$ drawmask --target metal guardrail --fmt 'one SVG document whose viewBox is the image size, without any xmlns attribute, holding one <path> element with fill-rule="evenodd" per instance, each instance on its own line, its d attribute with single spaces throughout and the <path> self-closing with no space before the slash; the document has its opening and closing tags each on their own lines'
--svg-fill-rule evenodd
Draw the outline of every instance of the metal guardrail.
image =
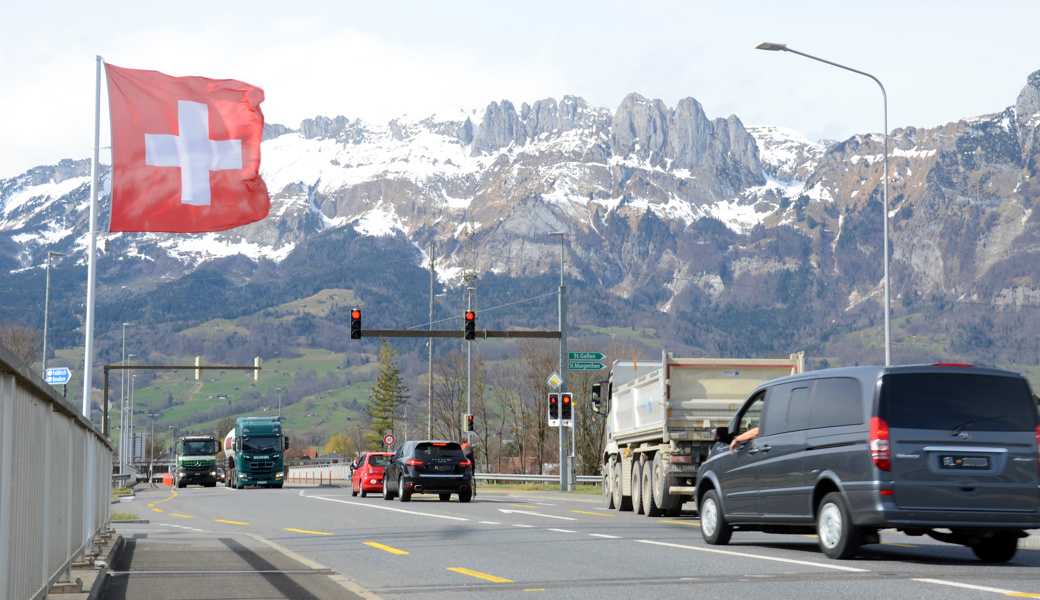
<svg viewBox="0 0 1040 600">
<path fill-rule="evenodd" d="M 286 481 L 289 483 L 318 483 L 349 482 L 350 474 L 349 463 L 338 463 L 340 464 L 322 465 L 296 466 L 289 467 Z M 557 483 L 561 480 L 558 475 L 501 474 L 493 473 L 477 473 L 474 478 L 480 481 L 507 481 L 545 483 Z M 602 477 L 597 475 L 587 476 L 578 475 L 576 483 L 601 483 Z"/>
<path fill-rule="evenodd" d="M 44 598 L 55 583 L 69 581 L 73 562 L 80 560 L 91 550 L 95 538 L 105 531 L 110 521 L 110 480 L 113 446 L 71 405 L 38 375 L 5 348 L 0 345 L 0 597 L 15 600 Z"/>
</svg>

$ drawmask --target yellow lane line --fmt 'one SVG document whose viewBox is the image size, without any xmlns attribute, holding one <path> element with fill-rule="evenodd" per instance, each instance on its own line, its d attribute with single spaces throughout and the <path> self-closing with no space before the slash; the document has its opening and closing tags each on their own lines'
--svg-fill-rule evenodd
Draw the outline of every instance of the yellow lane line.
<svg viewBox="0 0 1040 600">
<path fill-rule="evenodd" d="M 528 508 L 538 508 L 540 507 L 528 505 L 513 504 L 509 504 L 509 506 L 519 507 Z"/>
<path fill-rule="evenodd" d="M 541 591 L 546 591 L 546 588 L 529 588 L 522 591 L 526 592 Z"/>
<path fill-rule="evenodd" d="M 153 511 L 161 513 L 161 512 L 165 512 L 161 509 L 155 508 L 152 508 Z"/>
<path fill-rule="evenodd" d="M 165 499 L 158 501 L 157 502 L 157 503 L 161 502 L 165 502 L 170 500 L 178 496 L 177 492 L 173 490 L 171 490 L 172 494 L 171 496 Z"/>
<path fill-rule="evenodd" d="M 917 546 L 915 545 L 903 544 L 888 542 L 883 542 L 882 545 L 888 545 L 902 547 L 912 548 L 916 548 Z"/>
<path fill-rule="evenodd" d="M 240 522 L 227 520 L 217 519 L 212 519 L 216 522 L 217 522 L 240 525 L 248 525 L 251 523 L 244 522 Z"/>
<path fill-rule="evenodd" d="M 594 512 L 592 512 L 577 510 L 572 510 L 571 512 L 575 513 L 592 515 L 601 516 L 611 517 L 615 517 L 617 515 Z"/>
<path fill-rule="evenodd" d="M 446 569 L 452 571 L 493 582 L 499 583 L 514 582 L 511 580 L 463 568 L 449 568 Z"/>
<path fill-rule="evenodd" d="M 406 555 L 410 554 L 409 552 L 387 546 L 379 543 L 373 542 L 364 542 L 364 544 L 374 548 L 380 549 L 393 554 L 402 555 Z"/>
<path fill-rule="evenodd" d="M 694 522 L 684 522 L 665 520 L 660 521 L 660 523 L 664 523 L 677 524 L 691 526 L 700 526 L 700 523 Z"/>
<path fill-rule="evenodd" d="M 284 530 L 288 531 L 308 534 L 319 535 L 333 535 L 333 533 L 312 531 L 298 529 L 290 528 L 285 528 Z"/>
<path fill-rule="evenodd" d="M 172 516 L 189 519 L 194 517 L 187 515 L 172 513 L 168 513 Z"/>
</svg>

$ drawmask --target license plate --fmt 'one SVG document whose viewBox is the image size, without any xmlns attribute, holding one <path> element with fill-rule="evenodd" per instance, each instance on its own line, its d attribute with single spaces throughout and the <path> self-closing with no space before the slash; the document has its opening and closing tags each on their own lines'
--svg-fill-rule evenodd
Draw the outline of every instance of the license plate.
<svg viewBox="0 0 1040 600">
<path fill-rule="evenodd" d="M 434 467 L 433 465 L 433 470 L 439 472 L 444 472 L 451 471 L 453 467 L 451 466 L 453 465 L 435 465 Z"/>
<path fill-rule="evenodd" d="M 990 468 L 990 458 L 986 456 L 954 455 L 940 455 L 939 459 L 941 468 L 956 470 L 985 470 Z"/>
</svg>

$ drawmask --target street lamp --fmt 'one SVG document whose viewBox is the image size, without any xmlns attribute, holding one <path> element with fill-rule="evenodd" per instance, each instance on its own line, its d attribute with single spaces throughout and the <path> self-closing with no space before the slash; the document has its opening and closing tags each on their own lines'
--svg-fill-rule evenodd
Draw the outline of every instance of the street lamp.
<svg viewBox="0 0 1040 600">
<path fill-rule="evenodd" d="M 885 352 L 885 365 L 889 366 L 891 362 L 890 291 L 889 276 L 889 226 L 888 179 L 889 175 L 888 166 L 887 94 L 883 85 L 876 77 L 868 73 L 792 49 L 783 44 L 765 42 L 756 47 L 758 49 L 772 51 L 786 51 L 868 77 L 880 86 L 883 97 L 884 119 L 884 171 L 883 175 L 884 187 L 884 231 L 883 237 L 884 247 L 884 318 Z"/>
<path fill-rule="evenodd" d="M 559 393 L 567 392 L 567 346 L 566 323 L 566 288 L 564 284 L 565 262 L 564 248 L 565 232 L 549 232 L 549 236 L 559 236 L 560 244 L 561 265 L 559 295 L 559 325 L 560 335 L 559 358 L 560 382 Z M 569 468 L 569 452 L 568 443 L 569 439 L 568 428 L 561 422 L 559 429 L 560 438 L 559 447 L 560 477 L 560 491 L 567 491 L 575 489 L 570 483 Z"/>
<path fill-rule="evenodd" d="M 153 477 L 153 465 L 155 454 L 155 434 L 154 430 L 156 413 L 149 413 L 148 415 L 151 419 L 151 430 L 150 441 L 148 451 L 148 460 L 149 464 L 148 473 L 149 483 L 151 487 L 155 487 Z"/>
<path fill-rule="evenodd" d="M 282 389 L 284 388 L 278 387 L 276 388 L 275 388 L 279 395 L 278 415 L 279 423 L 281 420 L 281 415 L 282 393 Z"/>
<path fill-rule="evenodd" d="M 120 443 L 120 451 L 121 457 L 125 458 L 125 449 L 123 443 L 125 440 L 125 415 L 126 389 L 125 378 L 128 372 L 125 368 L 120 370 L 120 398 L 121 420 Z M 120 365 L 125 367 L 126 359 L 126 348 L 125 341 L 126 327 L 130 324 L 125 322 L 122 325 L 122 357 Z M 124 468 L 125 460 L 120 460 L 120 474 L 123 474 Z"/>
<path fill-rule="evenodd" d="M 43 337 L 42 374 L 46 377 L 48 321 L 49 315 L 49 293 L 50 281 L 51 257 L 54 256 L 60 257 L 65 255 L 64 254 L 47 250 L 46 280 L 45 297 L 45 309 Z"/>
</svg>

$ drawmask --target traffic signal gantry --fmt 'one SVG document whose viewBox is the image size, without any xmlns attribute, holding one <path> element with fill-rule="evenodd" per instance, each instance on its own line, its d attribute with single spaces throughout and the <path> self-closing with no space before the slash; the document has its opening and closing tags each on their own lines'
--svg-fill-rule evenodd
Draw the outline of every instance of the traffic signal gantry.
<svg viewBox="0 0 1040 600">
<path fill-rule="evenodd" d="M 361 309 L 352 309 L 351 314 L 351 339 L 360 339 L 364 337 L 381 337 L 446 338 L 461 337 L 469 342 L 481 338 L 561 338 L 561 331 L 503 330 L 489 330 L 477 331 L 476 326 L 476 311 L 464 311 L 464 327 L 460 330 L 406 329 L 399 330 L 385 329 L 363 329 L 361 325 Z"/>
</svg>

